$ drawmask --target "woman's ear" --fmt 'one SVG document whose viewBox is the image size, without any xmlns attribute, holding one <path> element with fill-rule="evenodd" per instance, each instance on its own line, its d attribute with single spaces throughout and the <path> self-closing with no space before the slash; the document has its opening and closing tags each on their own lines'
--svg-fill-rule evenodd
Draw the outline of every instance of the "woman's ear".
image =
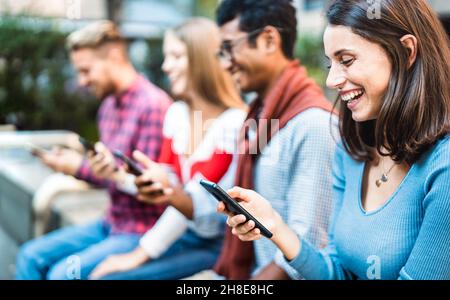
<svg viewBox="0 0 450 300">
<path fill-rule="evenodd" d="M 400 41 L 407 50 L 408 52 L 408 67 L 411 67 L 414 63 L 416 59 L 417 55 L 417 39 L 414 35 L 408 34 L 403 36 L 400 40 Z"/>
</svg>

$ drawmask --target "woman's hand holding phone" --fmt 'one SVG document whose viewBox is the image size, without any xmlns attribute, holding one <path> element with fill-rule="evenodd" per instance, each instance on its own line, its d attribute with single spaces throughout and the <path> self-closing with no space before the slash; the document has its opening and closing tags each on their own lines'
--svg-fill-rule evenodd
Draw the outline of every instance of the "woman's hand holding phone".
<svg viewBox="0 0 450 300">
<path fill-rule="evenodd" d="M 283 221 L 278 213 L 274 210 L 269 202 L 260 195 L 254 191 L 237 187 L 235 187 L 227 191 L 230 197 L 238 201 L 240 205 L 269 230 L 273 235 L 274 237 L 277 229 Z M 217 211 L 228 215 L 227 223 L 232 229 L 232 233 L 244 241 L 251 241 L 259 239 L 263 236 L 260 229 L 256 228 L 254 220 L 249 220 L 242 214 L 236 214 L 228 210 L 224 202 L 218 202 Z"/>
<path fill-rule="evenodd" d="M 295 232 L 285 223 L 281 217 L 272 207 L 269 201 L 254 191 L 238 187 L 234 187 L 227 191 L 228 195 L 240 202 L 239 204 L 243 207 L 265 226 L 273 234 L 271 239 L 283 253 L 285 257 L 289 260 L 293 259 L 297 256 L 301 249 L 301 241 Z M 251 219 L 249 222 L 243 214 L 235 215 L 227 210 L 223 202 L 219 202 L 217 208 L 218 212 L 224 213 L 228 215 L 227 223 L 232 229 L 232 233 L 237 236 L 243 241 L 252 241 L 260 239 L 262 235 L 259 229 L 255 228 L 255 224 Z"/>
</svg>

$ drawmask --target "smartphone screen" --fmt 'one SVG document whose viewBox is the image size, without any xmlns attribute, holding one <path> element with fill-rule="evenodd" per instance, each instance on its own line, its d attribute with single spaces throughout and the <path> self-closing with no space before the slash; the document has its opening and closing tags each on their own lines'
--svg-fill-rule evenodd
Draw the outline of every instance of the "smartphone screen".
<svg viewBox="0 0 450 300">
<path fill-rule="evenodd" d="M 113 153 L 114 156 L 119 159 L 127 165 L 130 172 L 131 173 L 136 176 L 140 176 L 143 174 L 143 170 L 133 161 L 122 153 L 122 152 L 118 150 L 114 150 Z"/>
<path fill-rule="evenodd" d="M 252 215 L 234 199 L 229 196 L 222 188 L 215 183 L 203 179 L 200 180 L 200 184 L 219 201 L 222 201 L 225 205 L 227 209 L 231 212 L 235 214 L 241 214 L 245 216 L 247 220 L 251 220 L 255 222 L 255 227 L 260 229 L 261 233 L 268 238 L 272 238 L 272 233 L 266 228 Z"/>
</svg>

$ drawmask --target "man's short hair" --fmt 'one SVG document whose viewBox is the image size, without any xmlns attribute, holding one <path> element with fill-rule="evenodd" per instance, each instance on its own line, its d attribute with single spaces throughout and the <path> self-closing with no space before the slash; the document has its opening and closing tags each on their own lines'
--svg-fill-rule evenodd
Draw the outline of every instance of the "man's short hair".
<svg viewBox="0 0 450 300">
<path fill-rule="evenodd" d="M 108 43 L 125 43 L 125 39 L 120 33 L 117 27 L 113 22 L 104 20 L 106 21 L 99 21 L 95 22 L 72 33 L 67 37 L 66 44 L 68 51 L 75 51 L 84 48 L 89 48 L 96 49 Z"/>
<path fill-rule="evenodd" d="M 239 30 L 246 32 L 251 32 L 265 27 L 269 25 L 278 28 L 282 41 L 282 51 L 286 57 L 292 59 L 294 55 L 294 48 L 297 35 L 297 27 L 296 10 L 292 3 L 292 0 L 223 0 L 220 4 L 216 13 L 218 26 L 221 26 L 239 16 Z M 248 37 L 251 43 L 255 42 L 256 37 Z"/>
</svg>

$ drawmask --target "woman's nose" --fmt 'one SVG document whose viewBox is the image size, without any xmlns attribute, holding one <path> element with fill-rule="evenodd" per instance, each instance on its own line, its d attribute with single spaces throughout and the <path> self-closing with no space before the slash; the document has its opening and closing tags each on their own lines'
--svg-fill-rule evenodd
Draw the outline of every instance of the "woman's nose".
<svg viewBox="0 0 450 300">
<path fill-rule="evenodd" d="M 328 88 L 333 89 L 337 89 L 342 88 L 345 83 L 345 77 L 343 73 L 339 70 L 339 68 L 332 65 L 330 69 L 326 80 L 326 84 Z"/>
</svg>

